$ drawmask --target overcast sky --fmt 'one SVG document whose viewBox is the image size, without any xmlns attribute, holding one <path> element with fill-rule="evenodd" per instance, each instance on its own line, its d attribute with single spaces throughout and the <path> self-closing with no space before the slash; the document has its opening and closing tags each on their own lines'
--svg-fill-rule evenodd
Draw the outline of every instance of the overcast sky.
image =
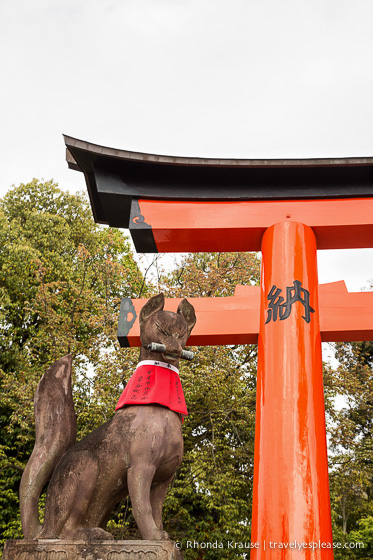
<svg viewBox="0 0 373 560">
<path fill-rule="evenodd" d="M 1 120 L 0 145 L 0 196 L 12 185 L 38 178 L 55 179 L 63 189 L 85 189 L 84 175 L 67 169 L 62 133 L 110 147 L 170 155 L 257 158 L 329 157 L 373 156 L 373 0 L 359 0 L 181 0 L 1 0 L 0 5 L 1 78 L 0 99 Z M 346 279 L 350 290 L 360 290 L 373 275 L 373 250 L 322 252 L 319 262 L 320 282 Z"/>
</svg>

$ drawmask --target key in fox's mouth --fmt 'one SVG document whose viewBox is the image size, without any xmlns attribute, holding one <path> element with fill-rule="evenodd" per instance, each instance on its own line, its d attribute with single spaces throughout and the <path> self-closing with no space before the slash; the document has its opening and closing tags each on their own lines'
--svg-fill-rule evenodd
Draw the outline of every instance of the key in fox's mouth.
<svg viewBox="0 0 373 560">
<path fill-rule="evenodd" d="M 180 358 L 179 354 L 175 353 L 169 353 L 165 352 L 167 353 L 163 353 L 164 358 L 171 360 L 178 360 Z"/>
</svg>

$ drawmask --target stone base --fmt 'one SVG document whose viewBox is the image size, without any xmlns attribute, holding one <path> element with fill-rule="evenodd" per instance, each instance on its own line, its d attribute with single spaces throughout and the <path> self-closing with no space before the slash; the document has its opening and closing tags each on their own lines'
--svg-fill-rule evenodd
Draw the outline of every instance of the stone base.
<svg viewBox="0 0 373 560">
<path fill-rule="evenodd" d="M 184 560 L 182 553 L 175 547 L 175 543 L 171 541 L 98 541 L 92 542 L 57 540 L 10 540 L 6 542 L 3 556 L 3 560 Z"/>
</svg>

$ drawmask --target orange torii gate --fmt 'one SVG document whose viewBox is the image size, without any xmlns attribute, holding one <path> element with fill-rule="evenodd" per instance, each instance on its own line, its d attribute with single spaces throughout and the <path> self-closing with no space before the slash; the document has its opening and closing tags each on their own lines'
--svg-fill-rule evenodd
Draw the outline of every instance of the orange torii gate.
<svg viewBox="0 0 373 560">
<path fill-rule="evenodd" d="M 295 558 L 323 560 L 333 558 L 321 354 L 321 341 L 373 340 L 373 293 L 348 293 L 343 282 L 318 285 L 316 249 L 373 247 L 373 158 L 306 160 L 222 160 L 158 156 L 116 150 L 65 137 L 69 166 L 84 172 L 95 220 L 112 226 L 129 228 L 137 251 L 145 252 L 262 251 L 261 286 L 237 286 L 234 297 L 191 299 L 198 316 L 197 325 L 188 342 L 193 345 L 258 343 L 258 374 L 254 474 L 254 487 L 251 541 L 260 547 L 252 550 L 252 558 L 284 559 Z M 118 337 L 122 346 L 139 346 L 138 312 L 145 301 L 124 299 L 121 306 Z M 167 300 L 166 309 L 175 310 L 179 300 Z M 297 543 L 299 547 L 279 548 L 273 543 Z"/>
</svg>

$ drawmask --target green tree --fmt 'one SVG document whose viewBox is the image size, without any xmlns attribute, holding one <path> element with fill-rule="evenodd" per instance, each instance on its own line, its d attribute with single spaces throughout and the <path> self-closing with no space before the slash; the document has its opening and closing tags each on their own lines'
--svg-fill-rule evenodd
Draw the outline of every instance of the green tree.
<svg viewBox="0 0 373 560">
<path fill-rule="evenodd" d="M 33 447 L 33 395 L 40 377 L 52 362 L 69 352 L 73 355 L 75 378 L 74 388 L 79 437 L 104 421 L 112 411 L 121 389 L 121 382 L 127 367 L 131 368 L 135 358 L 132 352 L 120 351 L 115 334 L 121 296 L 136 296 L 142 284 L 142 276 L 132 256 L 128 242 L 120 231 L 94 224 L 85 196 L 79 194 L 73 195 L 61 190 L 51 181 L 44 183 L 35 180 L 11 189 L 0 203 L 0 420 L 1 424 L 0 447 L 0 528 L 3 539 L 21 537 L 18 508 L 18 486 L 23 469 Z"/>
<path fill-rule="evenodd" d="M 355 553 L 355 558 L 373 558 L 373 516 L 369 516 L 360 520 L 358 529 L 350 532 L 349 539 L 351 543 L 364 543 L 364 548 L 357 548 L 352 549 Z"/>
<path fill-rule="evenodd" d="M 334 537 L 336 541 L 350 542 L 367 520 L 373 516 L 373 445 L 372 437 L 373 415 L 373 342 L 336 343 L 336 355 L 341 365 L 331 373 L 330 381 L 333 385 L 334 395 L 338 394 L 344 398 L 344 406 L 339 409 L 335 407 L 329 407 L 330 422 L 329 426 L 330 460 L 330 479 Z M 365 558 L 370 557 L 366 549 L 352 549 L 336 553 L 336 558 Z"/>
</svg>

